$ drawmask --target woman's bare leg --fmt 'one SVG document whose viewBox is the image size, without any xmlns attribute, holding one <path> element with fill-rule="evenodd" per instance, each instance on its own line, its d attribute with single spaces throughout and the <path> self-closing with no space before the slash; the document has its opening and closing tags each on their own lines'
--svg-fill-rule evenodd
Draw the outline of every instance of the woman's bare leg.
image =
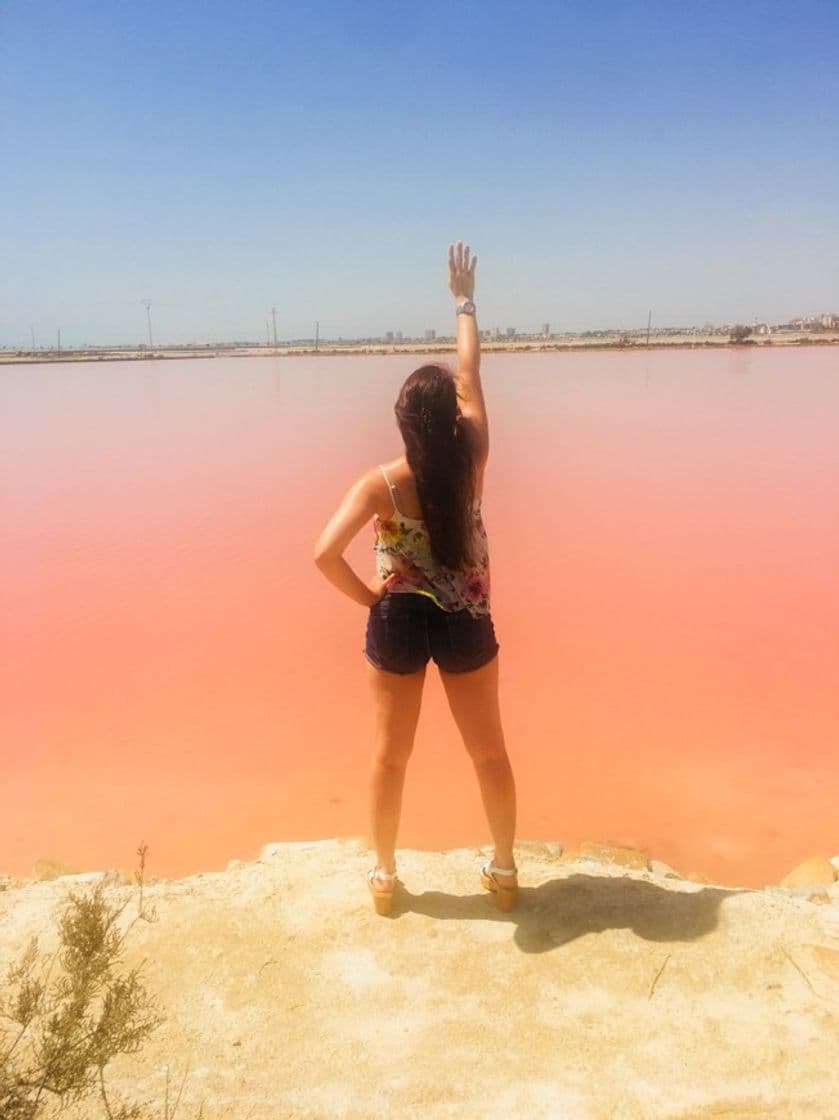
<svg viewBox="0 0 839 1120">
<path fill-rule="evenodd" d="M 495 847 L 494 863 L 501 868 L 513 868 L 513 846 L 516 823 L 516 795 L 514 779 L 506 749 L 501 721 L 498 694 L 498 654 L 490 662 L 478 670 L 462 673 L 440 672 L 451 711 L 473 763 L 478 779 L 484 806 Z"/>
<path fill-rule="evenodd" d="M 420 711 L 426 668 L 416 673 L 398 674 L 382 671 L 367 661 L 368 677 L 371 683 L 376 709 L 375 751 L 370 790 L 371 832 L 378 866 L 391 874 L 395 868 L 395 850 L 406 769 L 413 747 Z M 376 889 L 387 889 L 375 881 Z"/>
</svg>

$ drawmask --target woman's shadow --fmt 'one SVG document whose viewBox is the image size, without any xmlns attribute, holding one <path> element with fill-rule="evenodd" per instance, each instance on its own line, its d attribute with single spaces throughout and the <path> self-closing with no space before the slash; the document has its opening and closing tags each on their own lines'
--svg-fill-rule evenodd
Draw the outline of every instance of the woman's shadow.
<svg viewBox="0 0 839 1120">
<path fill-rule="evenodd" d="M 705 886 L 689 891 L 669 890 L 653 882 L 626 877 L 578 874 L 548 881 L 535 888 L 520 887 L 517 908 L 510 913 L 502 913 L 496 907 L 493 895 L 489 891 L 468 895 L 455 895 L 433 890 L 414 895 L 403 886 L 395 892 L 390 917 L 395 918 L 409 912 L 441 920 L 505 922 L 515 927 L 514 941 L 523 952 L 542 953 L 567 944 L 584 934 L 620 928 L 630 929 L 639 937 L 655 942 L 682 941 L 700 938 L 716 927 L 718 907 L 723 899 L 739 893 L 753 893 L 750 888 L 730 888 Z"/>
</svg>

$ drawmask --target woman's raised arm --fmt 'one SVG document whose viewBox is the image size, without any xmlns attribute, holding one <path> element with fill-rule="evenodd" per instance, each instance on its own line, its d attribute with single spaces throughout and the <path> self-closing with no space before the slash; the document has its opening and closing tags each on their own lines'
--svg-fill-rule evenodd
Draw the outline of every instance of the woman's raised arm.
<svg viewBox="0 0 839 1120">
<path fill-rule="evenodd" d="M 448 253 L 449 285 L 458 306 L 466 304 L 467 310 L 457 314 L 457 386 L 461 412 L 471 432 L 478 465 L 484 464 L 488 455 L 489 445 L 488 421 L 480 376 L 480 343 L 473 300 L 475 283 L 476 254 L 470 259 L 470 247 L 458 242 L 456 246 L 450 244 Z"/>
</svg>

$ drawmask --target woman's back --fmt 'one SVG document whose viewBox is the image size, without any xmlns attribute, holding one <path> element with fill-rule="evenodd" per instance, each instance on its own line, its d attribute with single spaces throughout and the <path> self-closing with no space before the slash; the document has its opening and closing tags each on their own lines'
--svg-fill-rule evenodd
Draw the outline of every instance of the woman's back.
<svg viewBox="0 0 839 1120">
<path fill-rule="evenodd" d="M 381 474 L 390 491 L 390 502 L 384 516 L 377 511 L 373 524 L 375 536 L 373 547 L 376 553 L 378 576 L 384 580 L 395 575 L 389 586 L 389 594 L 421 594 L 431 599 L 442 609 L 448 612 L 467 610 L 475 618 L 490 614 L 490 573 L 487 534 L 482 520 L 480 491 L 476 492 L 470 521 L 473 539 L 474 561 L 460 568 L 452 568 L 440 563 L 432 553 L 430 535 L 424 520 L 413 473 L 402 459 L 387 465 L 380 465 Z M 401 491 L 397 479 L 402 479 Z"/>
<path fill-rule="evenodd" d="M 422 509 L 418 493 L 415 476 L 404 455 L 398 458 L 383 464 L 391 483 L 396 491 L 396 502 L 401 513 L 406 517 L 414 519 L 422 519 Z M 385 488 L 383 492 L 381 508 L 377 512 L 382 519 L 387 519 L 389 512 L 393 510 L 392 493 Z M 476 498 L 482 498 L 485 463 L 481 462 L 476 465 L 476 479 L 475 494 Z"/>
</svg>

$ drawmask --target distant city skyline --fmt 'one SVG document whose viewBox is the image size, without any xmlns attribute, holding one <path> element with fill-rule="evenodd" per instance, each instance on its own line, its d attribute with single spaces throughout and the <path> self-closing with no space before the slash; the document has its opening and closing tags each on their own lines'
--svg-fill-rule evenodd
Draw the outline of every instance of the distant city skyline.
<svg viewBox="0 0 839 1120">
<path fill-rule="evenodd" d="M 701 327 L 707 322 L 769 322 L 839 311 L 839 149 L 834 140 L 839 91 L 839 6 L 814 2 L 602 3 L 427 3 L 417 8 L 315 1 L 304 6 L 164 4 L 157 0 L 138 8 L 10 0 L 0 10 L 0 134 L 4 267 L 0 276 L 0 347 L 53 346 L 61 329 L 63 346 L 154 344 L 273 339 L 275 310 L 278 341 L 312 336 L 316 320 L 323 338 L 383 337 L 389 329 L 411 338 L 454 330 L 445 266 L 447 243 L 462 238 L 479 254 L 476 300 L 481 328 L 550 323 L 559 331 L 643 328 L 651 306 L 654 323 Z"/>
<path fill-rule="evenodd" d="M 11 347 L 0 344 L 0 352 L 15 350 L 26 352 L 41 349 L 45 351 L 89 349 L 93 351 L 114 349 L 159 351 L 193 346 L 197 348 L 229 345 L 254 347 L 264 346 L 270 349 L 321 343 L 325 345 L 381 344 L 394 345 L 437 341 L 455 341 L 454 330 L 427 328 L 419 334 L 412 335 L 400 330 L 387 330 L 376 334 L 348 336 L 331 336 L 318 331 L 290 338 L 274 337 L 273 326 L 266 323 L 266 337 L 264 341 L 256 337 L 226 338 L 218 337 L 204 341 L 171 342 L 164 339 L 153 340 L 150 323 L 148 327 L 148 341 L 102 344 L 87 340 L 74 344 L 66 342 L 61 346 L 60 336 L 53 342 L 37 343 L 33 332 L 32 346 Z M 751 328 L 757 336 L 793 331 L 806 332 L 812 335 L 822 331 L 839 332 L 839 313 L 787 318 L 778 322 L 744 322 L 706 323 L 700 326 L 683 324 L 653 324 L 631 327 L 616 326 L 579 331 L 551 327 L 547 322 L 536 327 L 516 325 L 480 327 L 479 333 L 483 341 L 576 338 L 594 335 L 613 335 L 642 336 L 651 332 L 653 336 L 686 334 L 707 335 L 725 335 L 734 329 Z"/>
</svg>

